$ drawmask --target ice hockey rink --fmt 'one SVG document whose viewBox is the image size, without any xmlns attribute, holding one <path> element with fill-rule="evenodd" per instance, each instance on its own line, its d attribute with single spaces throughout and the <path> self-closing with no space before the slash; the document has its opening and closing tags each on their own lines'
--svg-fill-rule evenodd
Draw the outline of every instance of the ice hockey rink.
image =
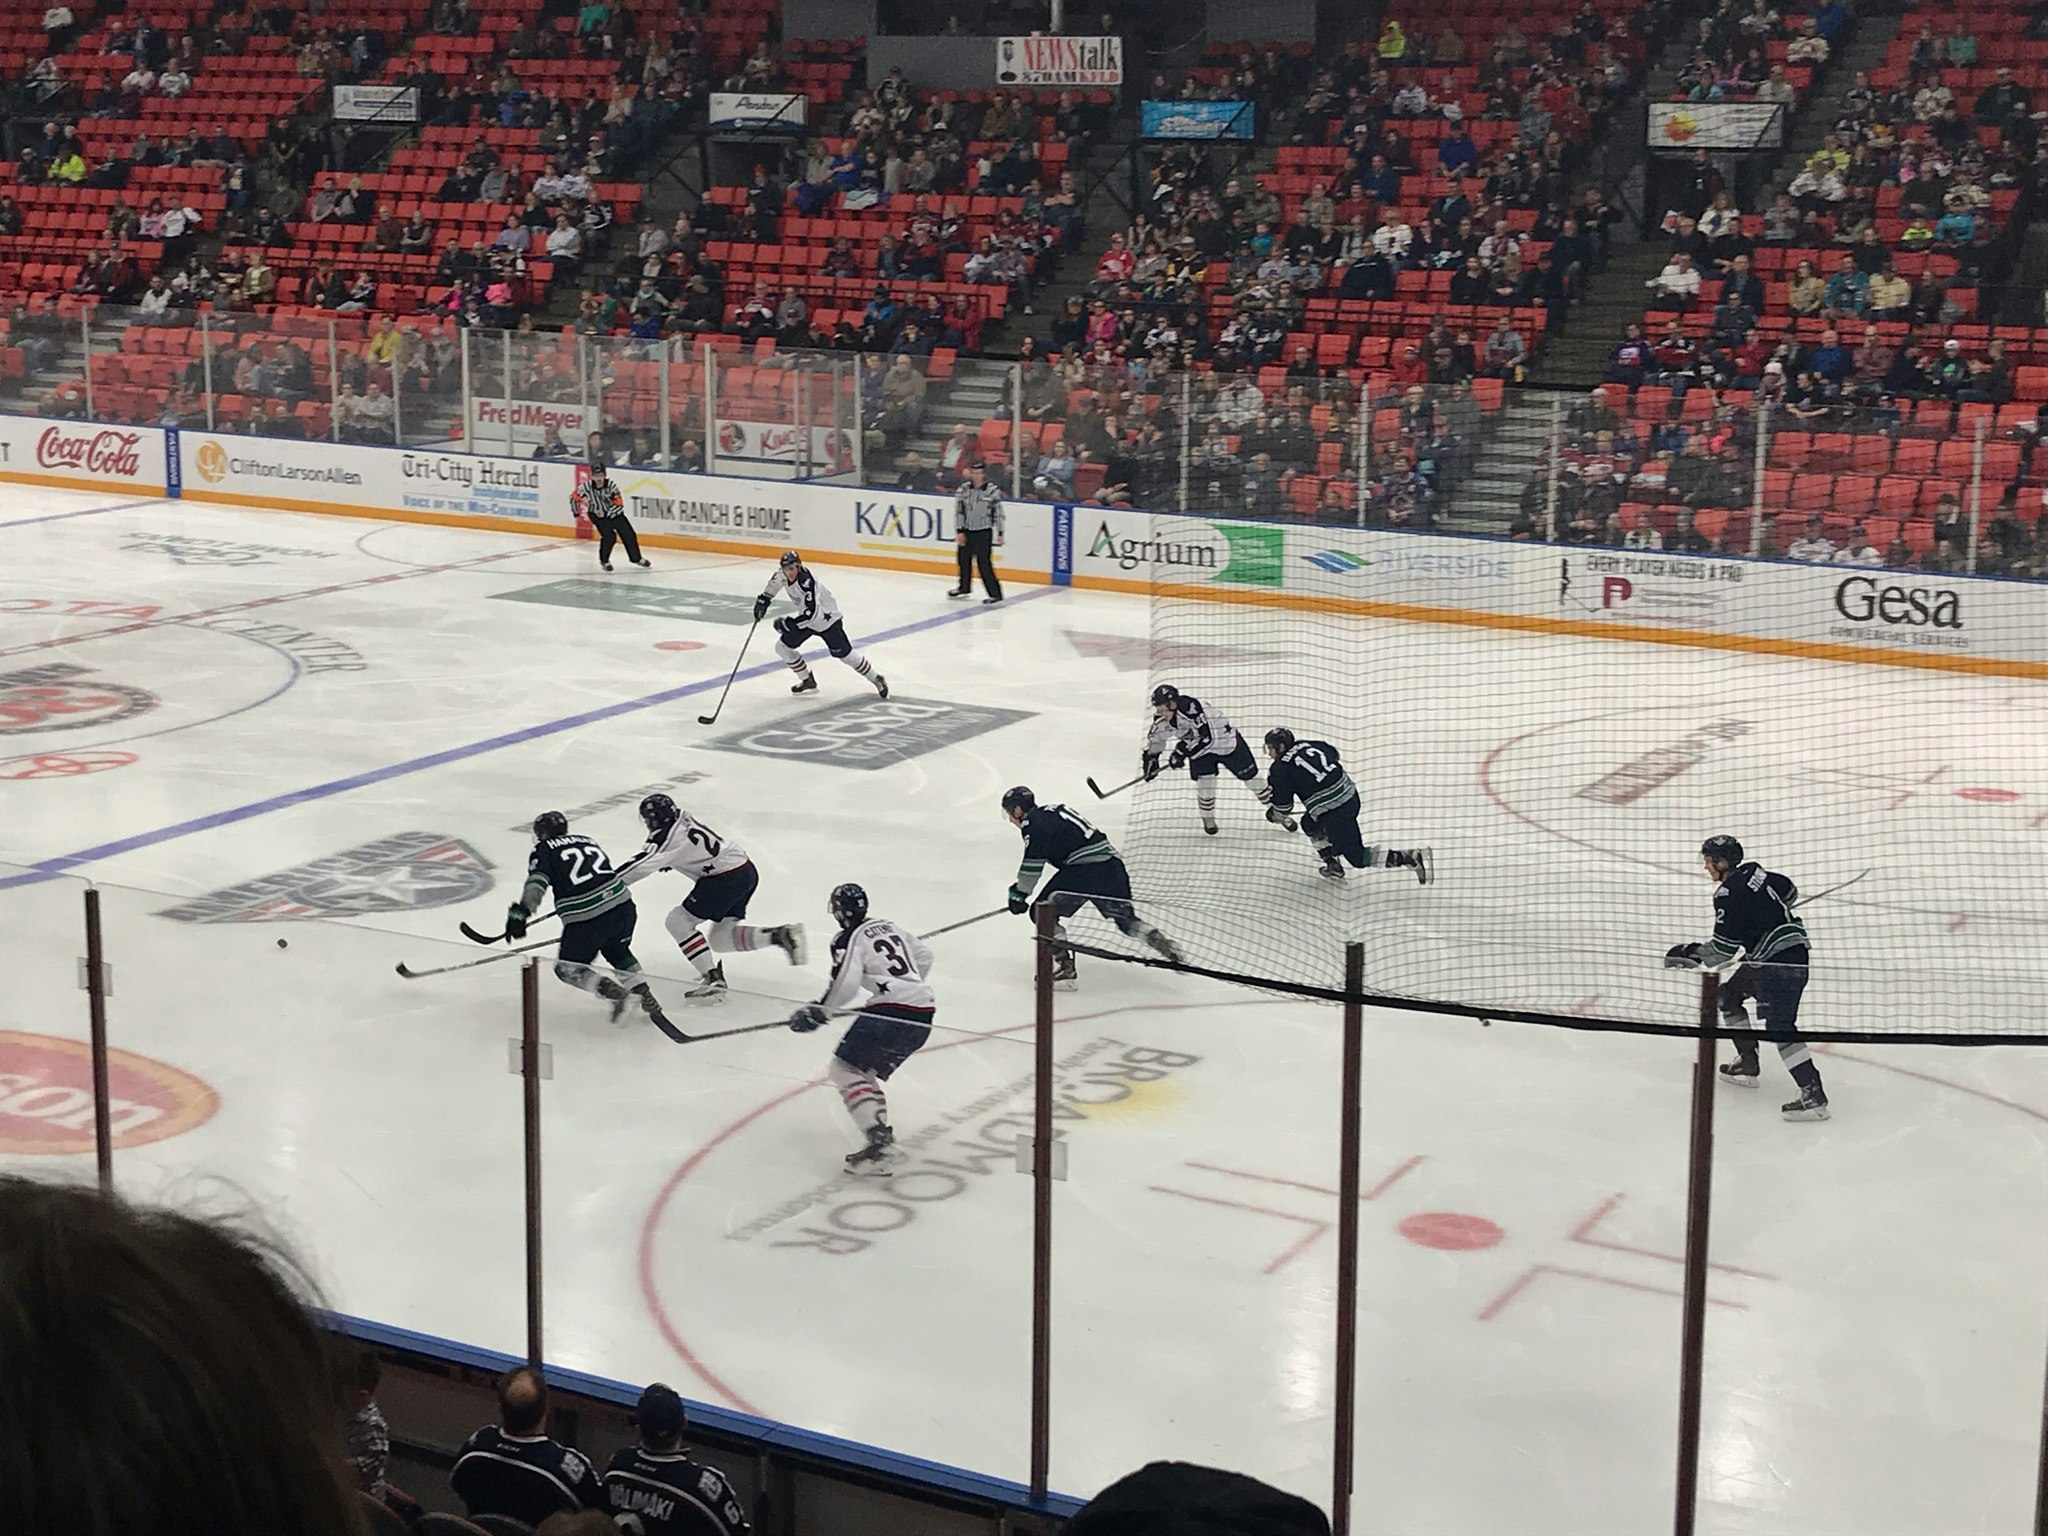
<svg viewBox="0 0 2048 1536">
<path fill-rule="evenodd" d="M 1729 830 L 1811 890 L 1870 871 L 1809 918 L 1817 954 L 1808 1016 L 1840 1027 L 2038 1022 L 2048 874 L 2048 685 L 1359 620 L 1364 668 L 1283 612 L 1191 614 L 1165 639 L 1145 598 L 1022 586 L 999 609 L 946 603 L 938 578 L 820 566 L 895 698 L 818 659 L 819 695 L 793 700 L 760 635 L 718 724 L 703 727 L 769 569 L 763 561 L 653 549 L 653 569 L 600 576 L 587 543 L 11 489 L 0 494 L 0 1167 L 89 1178 L 90 1118 L 78 1110 L 80 891 L 104 893 L 122 1190 L 219 1208 L 252 1204 L 298 1248 L 336 1309 L 483 1347 L 523 1349 L 517 963 L 408 982 L 393 973 L 480 959 L 456 923 L 498 931 L 540 810 L 559 809 L 621 858 L 641 841 L 634 805 L 657 788 L 745 846 L 763 873 L 753 921 L 807 923 L 815 956 L 801 973 L 772 952 L 727 958 L 736 995 L 708 1009 L 657 983 L 686 1029 L 760 1023 L 821 991 L 829 888 L 858 880 L 879 912 L 921 933 L 1002 904 L 1020 849 L 996 802 L 1016 782 L 1098 819 L 1205 964 L 1338 963 L 1328 934 L 1357 924 L 1381 987 L 1595 1016 L 1688 1017 L 1690 993 L 1655 960 L 1709 922 L 1698 839 Z M 1026 1474 L 1031 1192 L 1011 1149 L 1029 1122 L 1032 944 L 1007 914 L 935 939 L 941 1028 L 889 1087 L 906 1163 L 886 1185 L 838 1173 L 856 1140 L 822 1074 L 834 1036 L 764 1032 L 680 1048 L 544 976 L 548 1358 L 1006 1478 Z M 1668 1522 L 1676 1414 L 1690 1043 L 1373 1009 L 1367 1017 L 1357 1496 L 1361 1528 L 1384 1533 L 1640 1533 Z M 1761 1094 L 1722 1093 L 1715 1186 L 1700 1528 L 1711 1532 L 2012 1533 L 2028 1524 L 2048 1339 L 2048 1051 L 1879 1044 L 1821 1048 L 1835 1118 L 1782 1123 L 1790 1083 L 1768 1050 Z M 1328 1499 L 1337 1164 L 1335 1009 L 1085 958 L 1080 991 L 1059 996 L 1059 1101 L 1069 1169 L 1055 1196 L 1053 1486 L 1078 1495 L 1160 1456 L 1219 1462 Z M 1133 774 L 1156 660 L 1252 732 L 1280 722 L 1342 736 L 1374 840 L 1435 846 L 1439 883 L 1364 871 L 1338 889 L 1227 780 L 1220 837 L 1203 839 L 1182 777 L 1098 805 L 1084 784 Z M 686 887 L 666 874 L 638 887 L 640 956 L 662 978 L 684 971 L 659 919 Z M 1648 753 L 1686 766 L 1653 794 L 1613 789 Z"/>
</svg>

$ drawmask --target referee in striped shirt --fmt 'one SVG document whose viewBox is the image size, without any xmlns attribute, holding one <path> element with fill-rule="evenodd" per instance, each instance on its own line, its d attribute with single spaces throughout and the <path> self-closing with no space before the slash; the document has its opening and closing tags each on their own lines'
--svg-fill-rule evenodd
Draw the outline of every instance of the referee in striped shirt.
<svg viewBox="0 0 2048 1536">
<path fill-rule="evenodd" d="M 1000 604 L 1004 596 L 994 566 L 992 550 L 1003 543 L 1003 496 L 1000 489 L 988 481 L 986 461 L 976 458 L 969 467 L 969 481 L 957 490 L 955 505 L 956 551 L 958 566 L 957 584 L 947 595 L 953 598 L 971 597 L 974 568 L 978 566 L 985 591 L 984 605 Z"/>
</svg>

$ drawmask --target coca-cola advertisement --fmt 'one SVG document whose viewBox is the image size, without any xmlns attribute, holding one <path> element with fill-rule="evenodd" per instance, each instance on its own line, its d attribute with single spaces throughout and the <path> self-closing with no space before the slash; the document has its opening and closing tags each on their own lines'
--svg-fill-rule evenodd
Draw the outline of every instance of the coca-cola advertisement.
<svg viewBox="0 0 2048 1536">
<path fill-rule="evenodd" d="M 72 421 L 57 422 L 10 416 L 0 418 L 0 478 L 20 479 L 42 484 L 96 486 L 116 485 L 145 494 L 166 494 L 166 457 L 163 432 L 154 428 Z"/>
</svg>

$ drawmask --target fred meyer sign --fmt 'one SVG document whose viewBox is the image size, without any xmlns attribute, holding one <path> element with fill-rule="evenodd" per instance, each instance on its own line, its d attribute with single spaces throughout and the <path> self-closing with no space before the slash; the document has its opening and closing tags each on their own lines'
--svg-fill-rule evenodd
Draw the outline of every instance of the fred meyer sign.
<svg viewBox="0 0 2048 1536">
<path fill-rule="evenodd" d="M 1122 38 L 1118 37 L 1009 36 L 997 38 L 997 84 L 1008 86 L 1084 87 L 1121 85 L 1123 78 Z"/>
</svg>

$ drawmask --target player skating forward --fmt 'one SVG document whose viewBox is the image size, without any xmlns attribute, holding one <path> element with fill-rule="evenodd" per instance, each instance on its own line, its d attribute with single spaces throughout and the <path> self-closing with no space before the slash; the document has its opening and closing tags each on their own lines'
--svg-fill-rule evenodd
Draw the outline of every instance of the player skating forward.
<svg viewBox="0 0 2048 1536">
<path fill-rule="evenodd" d="M 886 919 L 870 918 L 867 892 L 856 884 L 840 884 L 830 894 L 828 906 L 838 930 L 832 944 L 833 979 L 819 1002 L 797 1009 L 789 1027 L 803 1034 L 819 1029 L 831 1015 L 865 997 L 827 1070 L 866 1145 L 844 1159 L 850 1171 L 887 1177 L 896 1154 L 883 1083 L 929 1039 L 936 1000 L 927 978 L 935 959 L 925 942 Z"/>
<path fill-rule="evenodd" d="M 673 869 L 695 881 L 691 894 L 665 918 L 667 928 L 702 979 L 685 996 L 694 999 L 713 999 L 728 989 L 721 964 L 712 960 L 712 952 L 744 952 L 770 947 L 782 949 L 792 965 L 802 965 L 807 957 L 802 925 L 752 927 L 741 924 L 760 878 L 744 849 L 678 808 L 670 796 L 654 793 L 640 802 L 639 817 L 650 834 L 647 846 L 618 872 L 628 885 L 662 869 Z"/>
<path fill-rule="evenodd" d="M 1009 911 L 1022 915 L 1034 904 L 1033 892 L 1048 863 L 1058 871 L 1036 894 L 1036 902 L 1050 903 L 1061 920 L 1091 903 L 1124 934 L 1144 942 L 1170 963 L 1181 964 L 1180 951 L 1160 931 L 1138 919 L 1131 904 L 1132 892 L 1127 868 L 1104 834 L 1063 804 L 1039 806 L 1031 789 L 1018 785 L 1005 793 L 1000 804 L 1007 819 L 1020 828 L 1026 844 L 1024 858 L 1008 897 Z M 1073 951 L 1063 942 L 1054 943 L 1054 982 L 1070 989 L 1078 975 Z M 1056 941 L 1065 941 L 1064 921 L 1055 930 Z"/>
<path fill-rule="evenodd" d="M 564 923 L 554 970 L 559 980 L 609 1001 L 614 1023 L 620 1018 L 630 998 L 636 998 L 651 1020 L 666 1032 L 674 1032 L 649 986 L 639 979 L 626 983 L 596 971 L 589 963 L 601 955 L 614 970 L 635 978 L 641 969 L 630 948 L 638 913 L 623 881 L 598 843 L 584 835 L 569 833 L 566 815 L 552 810 L 537 816 L 531 826 L 536 841 L 529 855 L 527 877 L 519 898 L 507 908 L 506 935 L 514 940 L 525 937 L 533 910 L 545 890 L 553 892 L 554 908 Z"/>
<path fill-rule="evenodd" d="M 799 694 L 817 690 L 817 682 L 797 648 L 810 638 L 822 640 L 830 654 L 873 683 L 882 698 L 890 696 L 886 678 L 851 643 L 844 630 L 842 616 L 830 591 L 808 570 L 795 550 L 781 554 L 777 571 L 754 604 L 754 619 L 759 623 L 776 596 L 787 593 L 795 604 L 793 611 L 776 619 L 776 653 L 799 678 L 791 692 Z"/>
<path fill-rule="evenodd" d="M 1148 782 L 1158 775 L 1163 760 L 1172 769 L 1185 765 L 1194 784 L 1204 831 L 1214 836 L 1219 830 L 1215 815 L 1216 784 L 1219 768 L 1226 768 L 1251 789 L 1264 808 L 1268 820 L 1293 832 L 1297 824 L 1282 811 L 1275 809 L 1249 747 L 1230 723 L 1172 685 L 1161 684 L 1150 695 L 1154 713 L 1141 759 L 1142 776 Z"/>
<path fill-rule="evenodd" d="M 1357 868 L 1410 868 L 1425 886 L 1433 881 L 1433 854 L 1430 848 L 1399 849 L 1363 843 L 1358 823 L 1361 801 L 1333 746 L 1320 740 L 1299 741 L 1291 730 L 1281 727 L 1269 730 L 1263 738 L 1269 759 L 1268 784 L 1274 810 L 1286 814 L 1298 798 L 1302 802 L 1301 829 L 1310 839 L 1322 861 L 1321 873 L 1331 880 L 1343 880 L 1345 861 Z"/>
<path fill-rule="evenodd" d="M 605 465 L 600 461 L 589 465 L 587 480 L 571 493 L 572 512 L 588 519 L 600 534 L 599 557 L 601 570 L 612 572 L 611 555 L 615 543 L 622 541 L 628 558 L 636 567 L 647 568 L 651 562 L 642 557 L 635 530 L 625 512 L 623 496 L 616 483 L 610 480 Z"/>
<path fill-rule="evenodd" d="M 1740 961 L 1718 987 L 1718 1006 L 1724 1027 L 1749 1029 L 1746 1001 L 1755 998 L 1757 1023 L 1767 1037 L 1773 1039 L 1801 1094 L 1781 1107 L 1785 1119 L 1805 1121 L 1829 1119 L 1829 1103 L 1818 1068 L 1795 1027 L 1810 964 L 1807 931 L 1794 910 L 1799 896 L 1793 880 L 1745 859 L 1741 843 L 1730 835 L 1709 837 L 1701 846 L 1702 864 L 1715 883 L 1713 933 L 1708 941 L 1677 944 L 1665 954 L 1668 967 L 1718 969 Z M 1758 1050 L 1751 1037 L 1734 1036 L 1737 1059 L 1718 1068 L 1724 1082 L 1756 1088 L 1760 1075 Z"/>
</svg>

